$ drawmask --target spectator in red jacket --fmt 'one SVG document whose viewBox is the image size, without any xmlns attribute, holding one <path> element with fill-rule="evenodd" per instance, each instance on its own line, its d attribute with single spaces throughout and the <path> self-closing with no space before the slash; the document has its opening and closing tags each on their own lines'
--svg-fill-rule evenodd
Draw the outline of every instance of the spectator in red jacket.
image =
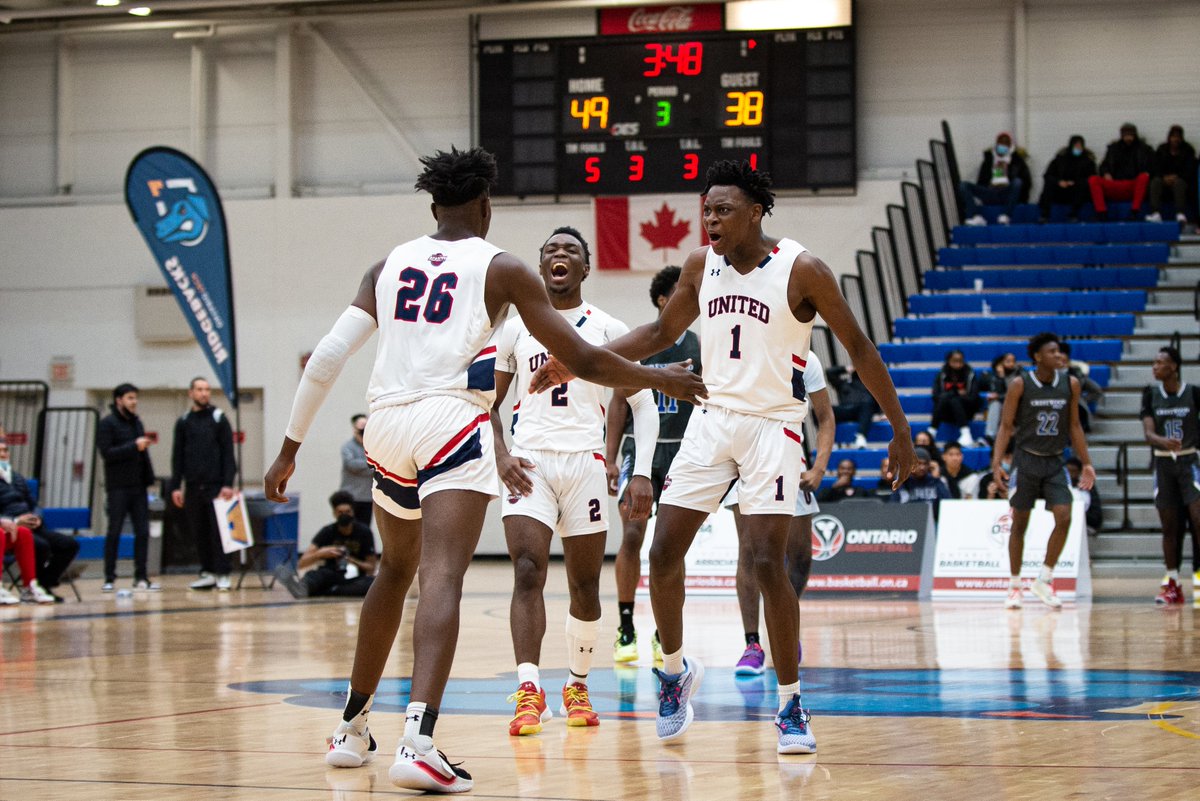
<svg viewBox="0 0 1200 801">
<path fill-rule="evenodd" d="M 1100 175 L 1090 177 L 1088 183 L 1095 209 L 1102 219 L 1108 219 L 1107 200 L 1131 201 L 1134 217 L 1139 214 L 1146 196 L 1151 174 L 1154 168 L 1154 151 L 1139 135 L 1136 125 L 1127 121 L 1120 127 L 1120 137 L 1109 145 L 1099 169 Z"/>
</svg>

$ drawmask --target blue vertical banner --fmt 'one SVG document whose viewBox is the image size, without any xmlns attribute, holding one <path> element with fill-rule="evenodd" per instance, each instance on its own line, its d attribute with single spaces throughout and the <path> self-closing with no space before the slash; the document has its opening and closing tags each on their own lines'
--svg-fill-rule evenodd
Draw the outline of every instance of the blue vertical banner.
<svg viewBox="0 0 1200 801">
<path fill-rule="evenodd" d="M 217 190 L 208 175 L 196 161 L 178 150 L 160 146 L 141 151 L 131 163 L 126 174 L 126 201 L 135 223 L 153 254 L 197 340 L 205 353 L 230 403 L 236 408 L 238 401 L 235 328 L 231 271 L 225 218 Z"/>
</svg>

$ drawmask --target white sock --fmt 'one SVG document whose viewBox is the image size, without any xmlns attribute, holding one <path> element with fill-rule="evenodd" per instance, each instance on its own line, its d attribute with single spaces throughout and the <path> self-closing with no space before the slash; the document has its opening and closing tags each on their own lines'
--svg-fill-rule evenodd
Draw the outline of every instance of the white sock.
<svg viewBox="0 0 1200 801">
<path fill-rule="evenodd" d="M 974 441 L 969 426 L 964 426 L 960 429 L 959 436 L 959 440 L 960 444 L 968 444 L 968 445 Z"/>
<path fill-rule="evenodd" d="M 1178 584 L 1179 578 L 1179 570 L 1178 569 L 1174 570 L 1168 570 L 1166 576 L 1166 580 L 1164 580 L 1164 584 L 1168 583 L 1168 581 L 1173 580 Z"/>
<path fill-rule="evenodd" d="M 593 660 L 594 648 L 598 635 L 600 620 L 586 621 L 577 619 L 569 614 L 566 623 L 566 640 L 568 652 L 568 665 L 570 673 L 568 683 L 580 682 L 585 684 Z"/>
<path fill-rule="evenodd" d="M 425 702 L 412 702 L 407 705 L 403 737 L 406 739 L 412 740 L 420 734 L 421 719 L 423 719 L 427 706 Z"/>
<path fill-rule="evenodd" d="M 1011 575 L 1010 578 L 1010 583 L 1009 585 L 1010 589 L 1021 589 L 1021 580 L 1019 575 Z"/>
<path fill-rule="evenodd" d="M 519 663 L 517 667 L 518 679 L 518 683 L 521 684 L 528 682 L 532 683 L 540 691 L 541 689 L 539 673 L 539 669 L 537 665 L 532 663 Z"/>
<path fill-rule="evenodd" d="M 664 665 L 663 672 L 669 675 L 677 675 L 683 673 L 685 668 L 684 662 L 683 647 L 670 654 L 664 653 L 663 658 Z"/>
<path fill-rule="evenodd" d="M 1050 566 L 1043 565 L 1039 573 L 1039 580 L 1046 584 L 1051 584 L 1053 580 L 1053 570 Z"/>
<path fill-rule="evenodd" d="M 787 685 L 778 685 L 779 711 L 782 711 L 793 696 L 798 694 L 800 689 L 800 682 L 798 681 Z"/>
</svg>

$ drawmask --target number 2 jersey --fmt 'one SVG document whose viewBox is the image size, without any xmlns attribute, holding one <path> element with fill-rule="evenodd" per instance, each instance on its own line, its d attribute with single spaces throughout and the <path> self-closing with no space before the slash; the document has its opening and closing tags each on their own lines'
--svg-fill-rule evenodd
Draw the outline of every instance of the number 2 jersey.
<svg viewBox="0 0 1200 801">
<path fill-rule="evenodd" d="M 423 236 L 396 247 L 387 258 L 375 288 L 379 340 L 367 397 L 370 409 L 409 403 L 432 395 L 450 395 L 462 398 L 489 410 L 494 398 L 495 347 L 491 340 L 496 331 L 485 307 L 485 283 L 490 263 L 502 250 L 478 237 L 449 241 Z"/>
<path fill-rule="evenodd" d="M 514 316 L 504 324 L 496 341 L 496 370 L 515 374 L 514 383 L 516 390 L 513 413 L 513 440 L 516 447 L 527 450 L 542 450 L 562 452 L 604 451 L 605 405 L 612 390 L 577 378 L 537 394 L 528 393 L 531 376 L 548 358 L 548 350 L 532 336 L 519 316 Z M 601 346 L 627 333 L 629 329 L 624 323 L 592 305 L 586 303 L 573 309 L 557 311 L 574 327 L 581 338 L 592 345 Z"/>
<path fill-rule="evenodd" d="M 795 259 L 806 250 L 795 241 L 785 238 L 750 272 L 742 276 L 725 258 L 708 249 L 699 294 L 701 347 L 704 363 L 703 377 L 710 394 L 704 404 L 742 413 L 793 423 L 802 421 L 808 411 L 804 375 L 810 348 L 812 321 L 803 324 L 795 318 L 788 300 L 788 287 Z"/>
</svg>

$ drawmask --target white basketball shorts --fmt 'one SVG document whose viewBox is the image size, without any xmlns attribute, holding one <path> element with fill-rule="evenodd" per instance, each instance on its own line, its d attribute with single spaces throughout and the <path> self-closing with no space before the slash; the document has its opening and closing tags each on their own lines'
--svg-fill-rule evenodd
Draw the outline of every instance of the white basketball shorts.
<svg viewBox="0 0 1200 801">
<path fill-rule="evenodd" d="M 606 464 L 603 455 L 590 451 L 568 453 L 514 448 L 512 454 L 529 460 L 536 466 L 528 471 L 533 488 L 529 496 L 513 495 L 501 486 L 505 500 L 502 506 L 502 517 L 523 516 L 539 521 L 564 538 L 608 531 L 608 498 Z"/>
</svg>

